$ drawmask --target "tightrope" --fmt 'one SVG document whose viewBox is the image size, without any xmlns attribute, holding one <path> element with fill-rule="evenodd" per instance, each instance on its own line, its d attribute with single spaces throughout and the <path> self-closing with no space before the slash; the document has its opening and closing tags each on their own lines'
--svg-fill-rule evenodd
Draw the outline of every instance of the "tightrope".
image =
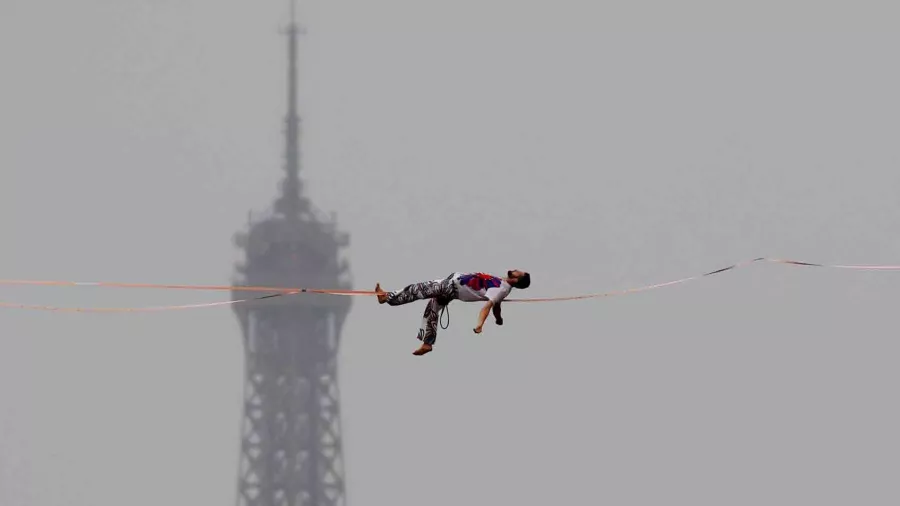
<svg viewBox="0 0 900 506">
<path fill-rule="evenodd" d="M 84 307 L 63 307 L 55 306 L 0 302 L 0 308 L 18 309 L 52 311 L 57 312 L 95 312 L 99 313 L 122 312 L 149 312 L 203 308 L 230 305 L 297 294 L 299 292 L 285 292 L 257 297 L 214 302 L 179 305 L 158 306 L 144 307 L 96 307 L 92 308 Z"/>
<path fill-rule="evenodd" d="M 26 285 L 49 286 L 131 288 L 205 291 L 256 292 L 269 292 L 261 296 L 206 303 L 145 307 L 95 308 L 77 307 L 63 307 L 0 302 L 0 308 L 6 308 L 66 312 L 146 312 L 203 308 L 238 304 L 298 294 L 322 294 L 342 296 L 376 296 L 375 290 L 322 289 L 291 287 L 166 284 L 107 282 L 81 282 L 69 281 L 0 279 L 0 285 Z M 858 265 L 826 264 L 784 259 L 760 257 L 681 279 L 634 288 L 591 294 L 538 298 L 509 298 L 503 302 L 557 302 L 609 297 L 641 292 L 684 283 L 734 270 L 759 262 L 767 262 L 795 266 L 857 270 L 888 271 L 900 271 L 900 265 Z"/>
</svg>

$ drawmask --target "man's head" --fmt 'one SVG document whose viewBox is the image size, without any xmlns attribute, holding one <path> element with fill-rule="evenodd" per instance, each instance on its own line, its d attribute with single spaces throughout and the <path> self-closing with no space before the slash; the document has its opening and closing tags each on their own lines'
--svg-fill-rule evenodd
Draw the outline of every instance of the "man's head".
<svg viewBox="0 0 900 506">
<path fill-rule="evenodd" d="M 508 270 L 508 277 L 510 281 L 511 286 L 515 288 L 524 289 L 530 287 L 530 273 L 519 270 Z"/>
</svg>

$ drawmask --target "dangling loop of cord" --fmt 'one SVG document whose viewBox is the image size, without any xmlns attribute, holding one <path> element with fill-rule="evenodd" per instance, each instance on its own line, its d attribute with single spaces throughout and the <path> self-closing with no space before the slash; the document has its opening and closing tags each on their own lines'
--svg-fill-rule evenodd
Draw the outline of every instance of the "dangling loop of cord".
<svg viewBox="0 0 900 506">
<path fill-rule="evenodd" d="M 450 320 L 449 311 L 449 305 L 443 305 L 439 316 L 441 328 L 445 330 L 449 327 Z M 442 321 L 444 317 L 443 316 L 446 311 L 447 317 L 447 323 L 445 327 Z"/>
</svg>

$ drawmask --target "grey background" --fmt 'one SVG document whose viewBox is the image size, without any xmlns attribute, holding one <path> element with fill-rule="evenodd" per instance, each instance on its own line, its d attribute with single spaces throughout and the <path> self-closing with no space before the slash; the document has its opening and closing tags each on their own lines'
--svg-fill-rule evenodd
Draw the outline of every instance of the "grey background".
<svg viewBox="0 0 900 506">
<path fill-rule="evenodd" d="M 535 277 L 531 297 L 621 289 L 678 278 L 761 255 L 846 263 L 897 263 L 898 114 L 895 13 L 874 3 L 798 2 L 691 3 L 348 0 L 301 2 L 299 14 L 310 33 L 301 41 L 303 175 L 314 201 L 351 232 L 354 279 L 363 290 L 380 281 L 390 288 L 460 270 L 529 269 Z M 440 332 L 435 354 L 411 357 L 422 307 L 384 308 L 365 298 L 356 303 L 343 338 L 341 372 L 349 504 L 686 504 L 894 504 L 898 503 L 896 325 L 899 275 L 759 265 L 689 284 L 615 299 L 506 307 L 506 326 L 472 334 L 478 305 L 454 304 L 450 330 Z M 286 2 L 1 0 L 0 5 L 0 224 L 4 233 L 1 277 L 150 282 L 227 283 L 238 252 L 229 241 L 251 210 L 269 205 L 281 175 L 284 75 Z M 242 374 L 241 343 L 236 321 L 228 307 L 181 312 L 103 315 L 4 310 L 0 362 L 0 505 L 231 504 L 235 501 Z M 1 301 L 69 305 L 142 305 L 221 300 L 220 294 L 68 288 L 0 288 Z"/>
</svg>

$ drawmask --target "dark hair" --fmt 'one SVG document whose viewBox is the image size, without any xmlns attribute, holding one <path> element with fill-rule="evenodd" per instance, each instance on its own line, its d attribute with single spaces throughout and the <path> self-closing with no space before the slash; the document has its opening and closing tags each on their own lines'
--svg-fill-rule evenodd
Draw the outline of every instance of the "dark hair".
<svg viewBox="0 0 900 506">
<path fill-rule="evenodd" d="M 530 286 L 530 273 L 525 273 L 520 277 L 518 278 L 514 286 L 515 288 L 524 289 Z"/>
</svg>

